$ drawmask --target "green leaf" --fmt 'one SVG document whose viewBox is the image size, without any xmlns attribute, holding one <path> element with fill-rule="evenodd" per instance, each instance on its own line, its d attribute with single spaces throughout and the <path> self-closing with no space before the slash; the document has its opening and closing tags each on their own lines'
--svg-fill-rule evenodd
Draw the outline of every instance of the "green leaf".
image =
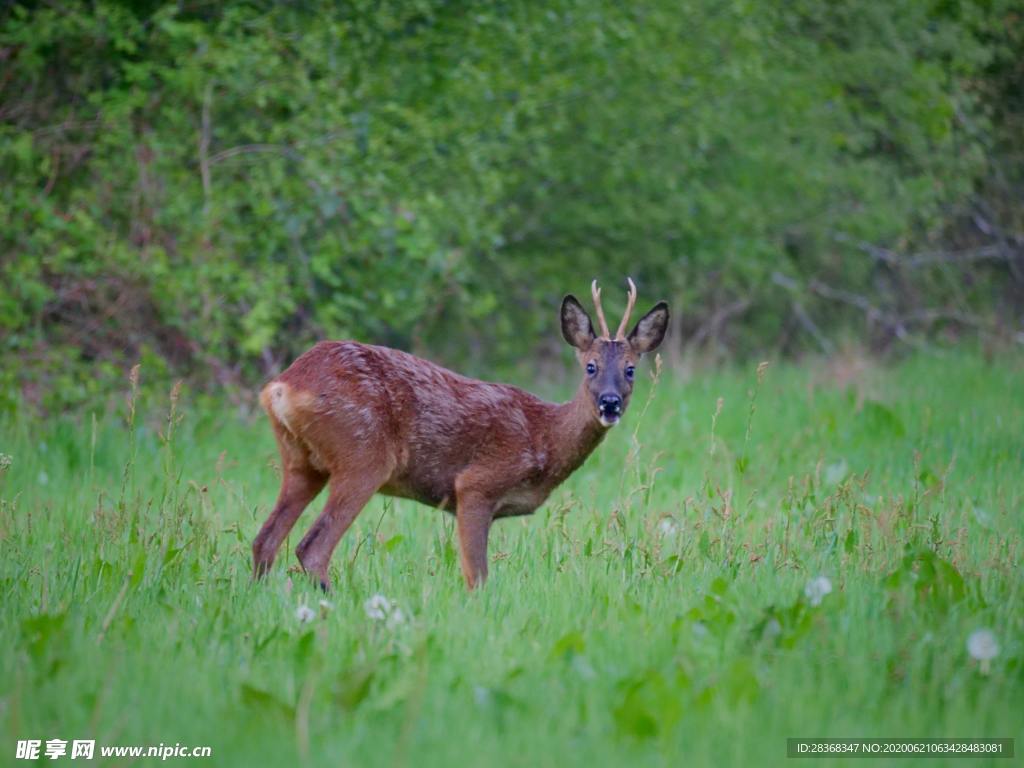
<svg viewBox="0 0 1024 768">
<path fill-rule="evenodd" d="M 140 546 L 133 561 L 131 568 L 131 572 L 130 583 L 132 587 L 137 587 L 141 582 L 145 574 L 147 555 L 147 551 L 145 546 Z"/>
<path fill-rule="evenodd" d="M 553 645 L 549 654 L 549 659 L 563 659 L 574 654 L 581 654 L 585 652 L 586 643 L 582 634 L 576 631 L 572 631 L 564 635 Z"/>
<path fill-rule="evenodd" d="M 886 436 L 903 437 L 906 432 L 903 422 L 891 408 L 875 400 L 866 400 L 863 407 L 863 422 L 870 433 L 882 437 Z"/>
<path fill-rule="evenodd" d="M 240 688 L 240 693 L 243 704 L 256 711 L 267 715 L 275 719 L 279 719 L 287 723 L 293 722 L 295 714 L 294 707 L 268 692 L 247 683 L 243 683 Z"/>
<path fill-rule="evenodd" d="M 337 681 L 334 692 L 334 699 L 341 708 L 350 712 L 355 710 L 366 699 L 369 694 L 376 670 L 368 666 L 359 666 L 342 672 Z"/>
</svg>

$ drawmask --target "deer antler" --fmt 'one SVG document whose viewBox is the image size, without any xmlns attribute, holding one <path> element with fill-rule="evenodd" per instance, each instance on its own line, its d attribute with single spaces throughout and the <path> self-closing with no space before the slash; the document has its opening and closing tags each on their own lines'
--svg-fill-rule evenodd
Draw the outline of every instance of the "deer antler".
<svg viewBox="0 0 1024 768">
<path fill-rule="evenodd" d="M 616 336 L 616 340 L 625 340 L 625 334 L 630 317 L 636 301 L 637 295 L 636 287 L 631 278 L 627 277 L 629 288 L 627 306 L 617 331 Z"/>
<path fill-rule="evenodd" d="M 601 338 L 610 339 L 610 333 L 603 311 L 600 298 L 601 291 L 597 284 L 597 279 L 592 280 L 592 295 L 595 307 L 597 318 L 600 326 Z"/>
</svg>

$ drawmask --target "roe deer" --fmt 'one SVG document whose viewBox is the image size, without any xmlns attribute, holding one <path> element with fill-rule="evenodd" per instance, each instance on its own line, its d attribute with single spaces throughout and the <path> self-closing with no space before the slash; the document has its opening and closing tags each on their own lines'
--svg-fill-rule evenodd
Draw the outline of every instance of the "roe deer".
<svg viewBox="0 0 1024 768">
<path fill-rule="evenodd" d="M 374 493 L 409 498 L 456 514 L 462 573 L 469 589 L 481 584 L 487 576 L 487 538 L 493 519 L 532 513 L 586 459 L 627 408 L 638 358 L 660 346 L 670 318 L 666 302 L 658 302 L 626 336 L 625 330 L 637 296 L 630 278 L 627 309 L 613 339 L 605 321 L 596 280 L 591 285 L 601 336 L 596 335 L 589 316 L 575 297 L 567 294 L 561 305 L 562 337 L 574 347 L 584 375 L 574 399 L 562 404 L 548 403 L 517 387 L 467 378 L 420 358 L 398 350 L 348 341 L 318 343 L 263 389 L 259 400 L 270 418 L 281 456 L 283 479 L 277 503 L 253 543 L 254 575 L 258 578 L 270 568 L 279 547 L 306 506 L 327 484 L 329 492 L 325 508 L 296 548 L 299 562 L 327 590 L 329 559 L 342 536 Z"/>
</svg>

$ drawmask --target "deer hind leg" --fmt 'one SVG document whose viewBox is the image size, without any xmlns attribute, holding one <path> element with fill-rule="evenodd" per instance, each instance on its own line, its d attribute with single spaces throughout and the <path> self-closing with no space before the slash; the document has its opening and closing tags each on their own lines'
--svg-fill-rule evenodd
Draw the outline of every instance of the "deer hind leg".
<svg viewBox="0 0 1024 768">
<path fill-rule="evenodd" d="M 325 591 L 329 589 L 328 566 L 334 550 L 342 537 L 366 504 L 386 480 L 388 474 L 380 471 L 355 471 L 350 468 L 341 480 L 338 474 L 331 477 L 329 495 L 323 511 L 300 542 L 296 550 L 299 561 L 306 572 L 318 578 L 320 585 Z"/>
<path fill-rule="evenodd" d="M 327 475 L 314 468 L 308 461 L 308 457 L 301 448 L 286 436 L 279 434 L 278 439 L 284 466 L 282 484 L 276 504 L 253 542 L 253 578 L 260 578 L 270 569 L 280 546 L 310 502 L 320 493 L 327 481 Z"/>
</svg>

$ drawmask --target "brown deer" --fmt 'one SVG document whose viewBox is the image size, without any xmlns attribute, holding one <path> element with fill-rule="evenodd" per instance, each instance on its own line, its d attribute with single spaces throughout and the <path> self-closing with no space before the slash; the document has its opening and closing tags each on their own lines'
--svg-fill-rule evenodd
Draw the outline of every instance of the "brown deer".
<svg viewBox="0 0 1024 768">
<path fill-rule="evenodd" d="M 596 280 L 591 285 L 601 336 L 596 335 L 589 316 L 575 297 L 567 294 L 561 305 L 562 336 L 573 347 L 585 375 L 574 399 L 562 404 L 548 403 L 517 387 L 467 378 L 403 351 L 349 341 L 318 343 L 263 389 L 259 399 L 270 418 L 281 456 L 283 479 L 277 503 L 253 543 L 254 574 L 257 578 L 268 571 L 279 547 L 306 507 L 326 484 L 330 492 L 324 509 L 296 548 L 301 567 L 328 589 L 328 564 L 341 537 L 374 493 L 412 499 L 456 514 L 462 572 L 469 589 L 481 584 L 487 576 L 487 538 L 493 519 L 532 513 L 589 455 L 626 410 L 631 393 L 639 356 L 660 346 L 670 320 L 666 302 L 659 302 L 626 334 L 637 290 L 630 278 L 627 308 L 613 339 L 605 321 Z"/>
</svg>

